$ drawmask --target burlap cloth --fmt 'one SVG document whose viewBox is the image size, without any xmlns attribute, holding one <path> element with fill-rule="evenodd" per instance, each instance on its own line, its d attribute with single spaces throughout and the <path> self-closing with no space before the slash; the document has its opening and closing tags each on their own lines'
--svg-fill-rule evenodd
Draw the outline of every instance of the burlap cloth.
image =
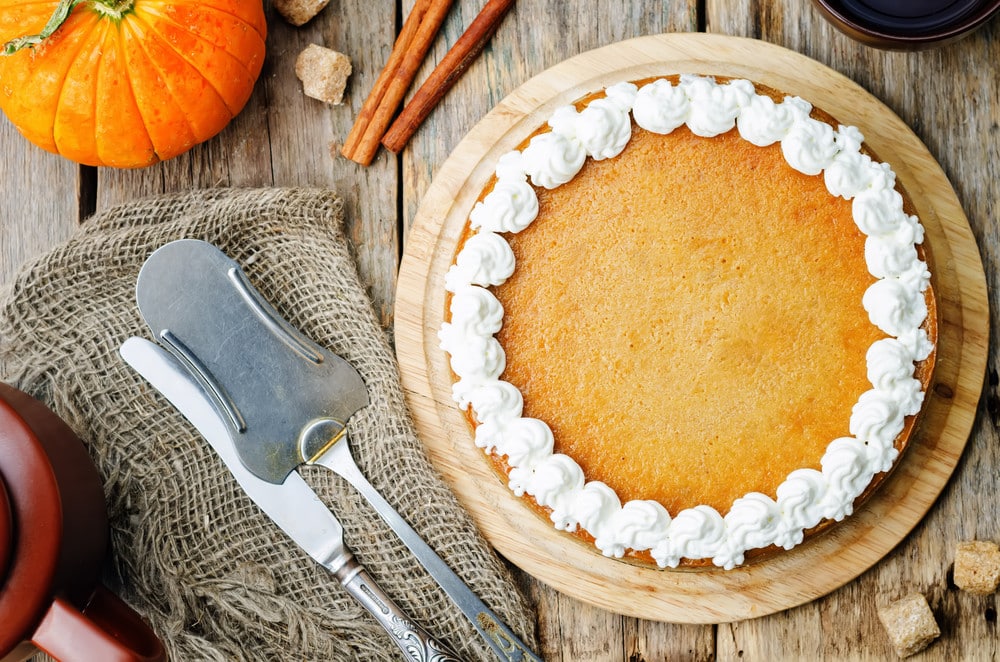
<svg viewBox="0 0 1000 662">
<path fill-rule="evenodd" d="M 135 307 L 134 288 L 140 265 L 154 249 L 176 238 L 207 239 L 240 263 L 263 295 L 298 329 L 354 364 L 369 388 L 371 403 L 349 421 L 350 444 L 360 469 L 449 565 L 531 646 L 536 646 L 533 617 L 505 568 L 480 537 L 470 518 L 429 465 L 407 415 L 393 352 L 363 289 L 342 231 L 343 201 L 331 191 L 287 189 L 248 190 L 216 189 L 147 199 L 110 209 L 88 220 L 74 238 L 27 266 L 0 298 L 0 339 L 5 380 L 47 402 L 83 438 L 104 480 L 111 522 L 112 578 L 121 578 L 123 596 L 144 615 L 164 641 L 172 660 L 397 660 L 400 655 L 373 619 L 328 575 L 256 508 L 194 428 L 120 359 L 117 348 L 130 335 L 150 336 Z M 341 479 L 325 469 L 308 468 L 304 478 L 344 523 L 347 542 L 380 585 L 422 625 L 452 646 L 463 660 L 495 660 L 466 620 L 369 506 Z"/>
</svg>

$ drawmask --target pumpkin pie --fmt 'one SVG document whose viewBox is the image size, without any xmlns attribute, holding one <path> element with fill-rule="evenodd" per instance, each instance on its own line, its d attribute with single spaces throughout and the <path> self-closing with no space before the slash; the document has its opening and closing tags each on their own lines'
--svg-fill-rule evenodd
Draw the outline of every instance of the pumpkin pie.
<svg viewBox="0 0 1000 662">
<path fill-rule="evenodd" d="M 467 413 L 475 438 L 513 490 L 561 529 L 592 541 L 605 556 L 637 558 L 664 567 L 711 564 L 729 569 L 767 551 L 792 548 L 818 529 L 844 518 L 892 469 L 911 436 L 930 379 L 936 338 L 935 305 L 919 219 L 890 167 L 873 156 L 856 128 L 841 125 L 805 101 L 747 81 L 688 75 L 617 84 L 557 112 L 518 149 L 502 157 L 474 209 L 446 282 L 448 312 L 439 335 L 455 376 L 454 398 Z"/>
</svg>

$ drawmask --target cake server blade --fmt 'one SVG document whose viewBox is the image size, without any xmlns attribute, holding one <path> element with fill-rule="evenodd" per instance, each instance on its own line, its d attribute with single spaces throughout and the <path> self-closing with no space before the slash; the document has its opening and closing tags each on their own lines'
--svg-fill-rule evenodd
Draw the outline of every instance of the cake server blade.
<svg viewBox="0 0 1000 662">
<path fill-rule="evenodd" d="M 223 461 L 239 485 L 264 513 L 313 559 L 332 573 L 352 596 L 373 615 L 407 659 L 415 661 L 458 662 L 458 658 L 415 623 L 378 587 L 344 542 L 342 525 L 329 509 L 325 506 L 297 472 L 290 473 L 281 485 L 259 479 L 243 465 L 237 454 L 227 425 L 212 404 L 212 399 L 180 361 L 157 345 L 141 338 L 130 338 L 119 348 L 123 359 L 179 410 L 209 443 Z"/>
<path fill-rule="evenodd" d="M 135 289 L 139 311 L 156 338 L 191 370 L 222 412 L 242 462 L 259 478 L 278 484 L 318 450 L 308 446 L 316 439 L 299 439 L 306 422 L 322 422 L 324 433 L 342 433 L 349 418 L 369 401 L 367 388 L 356 369 L 342 358 L 312 342 L 282 318 L 250 283 L 237 263 L 208 242 L 181 239 L 164 245 L 152 253 L 141 268 Z"/>
</svg>

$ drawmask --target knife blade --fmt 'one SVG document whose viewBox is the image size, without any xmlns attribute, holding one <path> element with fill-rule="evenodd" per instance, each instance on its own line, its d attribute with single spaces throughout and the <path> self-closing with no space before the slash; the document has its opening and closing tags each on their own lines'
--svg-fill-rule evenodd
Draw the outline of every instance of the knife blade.
<svg viewBox="0 0 1000 662">
<path fill-rule="evenodd" d="M 335 576 L 344 586 L 376 619 L 407 659 L 415 661 L 459 662 L 457 657 L 414 622 L 378 587 L 344 542 L 342 525 L 297 472 L 291 472 L 280 485 L 259 479 L 243 465 L 237 453 L 227 424 L 202 386 L 174 356 L 150 341 L 134 337 L 125 341 L 119 350 L 122 358 L 180 411 L 211 445 L 240 486 L 265 514 L 311 557 Z"/>
</svg>

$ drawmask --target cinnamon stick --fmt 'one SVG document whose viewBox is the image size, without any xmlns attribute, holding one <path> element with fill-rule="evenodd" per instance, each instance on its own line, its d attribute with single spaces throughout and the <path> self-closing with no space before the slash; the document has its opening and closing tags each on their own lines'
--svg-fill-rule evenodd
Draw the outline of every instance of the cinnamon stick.
<svg viewBox="0 0 1000 662">
<path fill-rule="evenodd" d="M 417 0 L 406 19 L 396 40 L 387 62 L 362 106 L 356 119 L 341 149 L 341 153 L 351 159 L 390 83 L 412 42 L 422 20 L 430 4 L 430 0 Z"/>
<path fill-rule="evenodd" d="M 403 148 L 432 110 L 473 62 L 496 31 L 510 7 L 514 4 L 514 0 L 489 0 L 468 28 L 447 53 L 393 123 L 382 139 L 382 144 L 391 151 L 398 152 Z"/>
<path fill-rule="evenodd" d="M 404 49 L 396 70 L 392 72 L 384 91 L 360 137 L 350 151 L 341 151 L 344 155 L 362 165 L 368 166 L 373 159 L 388 126 L 413 80 L 445 18 L 453 0 L 427 0 L 427 6 L 409 42 Z"/>
</svg>

